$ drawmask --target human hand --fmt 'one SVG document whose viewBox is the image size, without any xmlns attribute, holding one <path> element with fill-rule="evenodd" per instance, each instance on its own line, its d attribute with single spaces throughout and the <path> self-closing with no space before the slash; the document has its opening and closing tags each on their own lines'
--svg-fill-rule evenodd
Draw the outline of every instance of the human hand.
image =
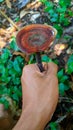
<svg viewBox="0 0 73 130">
<path fill-rule="evenodd" d="M 25 109 L 28 107 L 34 111 L 35 111 L 34 117 L 35 116 L 39 121 L 40 122 L 42 122 L 42 124 L 40 123 L 38 124 L 41 125 L 43 125 L 39 127 L 38 130 L 42 130 L 40 129 L 45 127 L 45 126 L 50 120 L 56 108 L 56 107 L 58 100 L 58 80 L 56 75 L 57 73 L 57 66 L 53 63 L 47 63 L 49 64 L 43 63 L 43 65 L 45 69 L 45 70 L 42 74 L 39 70 L 39 69 L 36 64 L 34 64 L 28 65 L 23 68 L 23 71 L 21 79 L 22 86 L 23 100 L 22 115 L 23 115 Z"/>
</svg>

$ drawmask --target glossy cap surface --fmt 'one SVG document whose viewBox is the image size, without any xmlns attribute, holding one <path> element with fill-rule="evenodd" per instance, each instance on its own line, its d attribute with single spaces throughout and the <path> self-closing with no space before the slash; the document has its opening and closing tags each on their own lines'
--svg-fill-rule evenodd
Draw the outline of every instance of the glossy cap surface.
<svg viewBox="0 0 73 130">
<path fill-rule="evenodd" d="M 56 29 L 55 29 L 51 26 L 40 24 L 32 24 L 27 26 L 26 26 L 18 32 L 17 36 L 16 37 L 17 44 L 20 49 L 24 52 L 29 54 L 42 51 L 46 50 L 54 39 L 57 33 Z"/>
</svg>

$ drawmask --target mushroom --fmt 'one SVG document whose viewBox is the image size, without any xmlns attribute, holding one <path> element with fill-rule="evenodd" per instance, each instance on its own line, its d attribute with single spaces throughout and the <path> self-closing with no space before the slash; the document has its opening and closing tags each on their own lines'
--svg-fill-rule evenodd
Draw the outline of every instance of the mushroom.
<svg viewBox="0 0 73 130">
<path fill-rule="evenodd" d="M 27 54 L 37 53 L 36 54 L 36 56 L 37 64 L 41 72 L 45 71 L 44 70 L 43 66 L 42 65 L 40 53 L 41 52 L 47 49 L 54 40 L 57 33 L 56 29 L 49 25 L 37 24 L 30 24 L 32 25 L 28 25 L 21 29 L 18 33 L 16 37 L 17 44 L 20 49 Z"/>
</svg>

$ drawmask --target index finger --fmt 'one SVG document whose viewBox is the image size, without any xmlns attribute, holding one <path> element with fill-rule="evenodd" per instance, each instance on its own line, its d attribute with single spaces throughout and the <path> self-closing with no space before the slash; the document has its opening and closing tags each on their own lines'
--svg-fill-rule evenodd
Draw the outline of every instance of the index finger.
<svg viewBox="0 0 73 130">
<path fill-rule="evenodd" d="M 48 67 L 47 72 L 50 73 L 56 74 L 58 70 L 58 66 L 54 63 L 53 62 L 49 62 L 48 65 Z"/>
</svg>

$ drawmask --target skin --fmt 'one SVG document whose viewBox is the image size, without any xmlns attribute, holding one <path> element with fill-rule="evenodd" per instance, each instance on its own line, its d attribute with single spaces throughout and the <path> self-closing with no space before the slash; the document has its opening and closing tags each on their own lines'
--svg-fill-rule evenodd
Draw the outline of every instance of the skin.
<svg viewBox="0 0 73 130">
<path fill-rule="evenodd" d="M 23 69 L 22 78 L 21 76 L 22 90 L 23 96 L 22 101 L 23 99 L 22 113 L 20 118 L 18 122 L 14 128 L 13 130 L 30 130 L 28 129 L 35 130 L 44 130 L 45 125 L 49 122 L 52 117 L 53 114 L 56 108 L 58 100 L 58 80 L 56 75 L 57 73 L 57 66 L 53 63 L 47 63 L 49 64 L 43 63 L 45 70 L 42 74 L 39 70 L 39 69 L 36 64 L 33 64 L 25 66 Z"/>
</svg>

